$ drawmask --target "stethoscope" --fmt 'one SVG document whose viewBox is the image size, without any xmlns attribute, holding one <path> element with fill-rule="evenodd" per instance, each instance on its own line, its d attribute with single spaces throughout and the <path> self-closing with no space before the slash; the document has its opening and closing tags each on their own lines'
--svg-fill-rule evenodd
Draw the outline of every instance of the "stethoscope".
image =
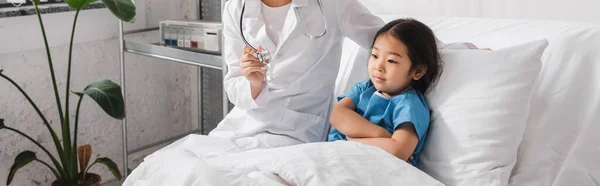
<svg viewBox="0 0 600 186">
<path fill-rule="evenodd" d="M 245 1 L 241 12 L 240 21 L 240 28 L 241 38 L 243 42 L 254 50 L 256 55 L 260 62 L 264 63 L 268 63 L 268 61 L 271 57 L 271 55 L 269 51 L 265 48 L 259 52 L 257 48 L 253 47 L 246 39 L 243 32 L 243 17 L 245 10 Z M 303 31 L 304 35 L 310 39 L 317 39 L 323 37 L 327 32 L 327 24 L 324 13 L 322 8 L 322 4 L 321 0 L 317 0 L 320 10 L 323 16 L 324 28 L 323 32 L 317 35 L 310 35 L 307 33 L 303 24 L 302 17 L 300 16 L 299 9 L 298 7 L 294 7 L 294 11 L 296 16 L 297 17 Z"/>
</svg>

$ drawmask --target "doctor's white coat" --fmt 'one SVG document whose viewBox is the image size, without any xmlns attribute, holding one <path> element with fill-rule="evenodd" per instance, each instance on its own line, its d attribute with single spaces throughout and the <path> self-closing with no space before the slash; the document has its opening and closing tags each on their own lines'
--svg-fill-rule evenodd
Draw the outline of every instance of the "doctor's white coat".
<svg viewBox="0 0 600 186">
<path fill-rule="evenodd" d="M 270 40 L 266 33 L 264 20 L 262 17 L 260 0 L 245 0 L 246 8 L 243 17 L 243 32 L 248 42 L 255 47 L 262 46 L 271 52 L 271 62 L 268 71 L 270 78 L 265 82 L 262 90 L 256 99 L 252 99 L 249 81 L 243 76 L 239 67 L 239 60 L 242 56 L 244 45 L 241 39 L 240 18 L 244 0 L 229 0 L 225 5 L 222 19 L 224 26 L 224 56 L 228 70 L 224 80 L 224 86 L 229 99 L 235 106 L 232 110 L 208 136 L 232 138 L 240 148 L 265 148 L 309 142 L 325 141 L 329 127 L 328 117 L 335 97 L 333 93 L 340 62 L 343 41 L 346 36 L 365 48 L 370 48 L 375 34 L 385 23 L 379 18 L 373 15 L 357 0 L 322 0 L 323 16 L 316 0 L 293 0 L 282 30 L 281 37 L 277 46 Z M 307 33 L 313 35 L 321 33 L 325 27 L 322 15 L 327 23 L 327 34 L 320 38 L 312 40 L 305 36 L 300 24 L 304 25 Z M 294 11 L 297 6 L 302 20 L 301 24 Z"/>
</svg>

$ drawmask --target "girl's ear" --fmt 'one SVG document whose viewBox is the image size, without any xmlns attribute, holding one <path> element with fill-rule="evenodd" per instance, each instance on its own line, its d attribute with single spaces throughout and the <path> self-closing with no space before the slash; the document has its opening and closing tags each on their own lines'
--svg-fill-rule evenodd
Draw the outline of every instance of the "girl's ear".
<svg viewBox="0 0 600 186">
<path fill-rule="evenodd" d="M 413 80 L 417 81 L 418 80 L 424 76 L 427 70 L 427 67 L 425 65 L 421 65 L 417 67 L 413 70 L 412 76 Z"/>
</svg>

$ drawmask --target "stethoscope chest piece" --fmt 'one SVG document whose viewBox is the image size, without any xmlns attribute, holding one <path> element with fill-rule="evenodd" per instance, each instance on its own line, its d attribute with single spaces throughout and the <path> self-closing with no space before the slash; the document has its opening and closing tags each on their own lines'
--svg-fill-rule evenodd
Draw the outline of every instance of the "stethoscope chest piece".
<svg viewBox="0 0 600 186">
<path fill-rule="evenodd" d="M 255 50 L 255 54 L 259 61 L 266 64 L 269 64 L 271 59 L 271 53 L 266 48 L 262 48 L 262 51 L 259 51 Z"/>
</svg>

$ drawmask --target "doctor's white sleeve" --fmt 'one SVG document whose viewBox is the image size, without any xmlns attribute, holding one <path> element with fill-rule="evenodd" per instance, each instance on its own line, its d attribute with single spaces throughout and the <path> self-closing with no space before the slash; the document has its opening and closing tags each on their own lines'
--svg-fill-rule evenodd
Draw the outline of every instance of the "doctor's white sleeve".
<svg viewBox="0 0 600 186">
<path fill-rule="evenodd" d="M 256 99 L 252 99 L 250 83 L 242 74 L 239 62 L 240 58 L 242 57 L 244 45 L 240 38 L 239 23 L 239 16 L 234 16 L 231 10 L 234 9 L 234 4 L 229 4 L 233 1 L 228 1 L 223 12 L 223 29 L 224 39 L 223 56 L 227 66 L 227 72 L 224 78 L 224 88 L 231 103 L 232 103 L 237 107 L 241 109 L 247 110 L 261 107 L 267 104 L 268 100 L 268 95 L 267 82 L 263 82 L 263 87 Z"/>
<path fill-rule="evenodd" d="M 366 7 L 356 0 L 340 0 L 336 3 L 341 6 L 336 6 L 338 25 L 342 34 L 352 40 L 365 49 L 370 50 L 374 40 L 377 31 L 385 25 L 384 21 L 380 18 L 372 14 Z"/>
</svg>

